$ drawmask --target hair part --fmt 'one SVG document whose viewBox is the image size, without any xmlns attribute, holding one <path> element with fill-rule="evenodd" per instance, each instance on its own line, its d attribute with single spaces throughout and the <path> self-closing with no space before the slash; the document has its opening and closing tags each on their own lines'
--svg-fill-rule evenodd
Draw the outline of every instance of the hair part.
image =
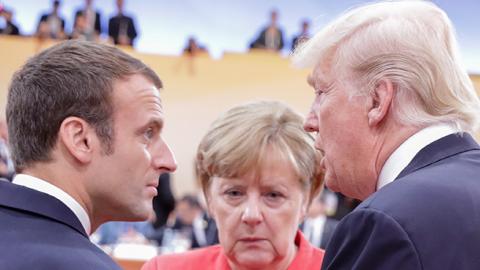
<svg viewBox="0 0 480 270">
<path fill-rule="evenodd" d="M 480 102 L 472 83 L 461 63 L 453 26 L 445 12 L 429 1 L 392 1 L 369 4 L 349 11 L 332 22 L 296 51 L 293 56 L 294 65 L 301 66 L 328 65 L 331 74 L 335 74 L 335 84 L 347 86 L 350 95 L 370 95 L 381 80 L 388 79 L 394 84 L 395 92 L 392 108 L 393 118 L 401 124 L 422 127 L 439 123 L 446 123 L 462 131 L 475 131 L 480 123 Z"/>
<path fill-rule="evenodd" d="M 258 170 L 261 165 L 267 157 L 267 148 L 272 147 L 287 160 L 289 161 L 299 178 L 300 183 L 308 196 L 308 205 L 312 198 L 318 193 L 324 181 L 319 168 L 319 153 L 313 146 L 314 140 L 311 135 L 303 130 L 303 117 L 296 113 L 283 103 L 270 101 L 262 101 L 237 106 L 232 108 L 218 118 L 212 125 L 198 147 L 196 163 L 197 171 L 205 195 L 208 200 L 208 191 L 213 177 L 233 178 L 242 176 L 253 170 Z"/>
<path fill-rule="evenodd" d="M 113 86 L 115 82 L 135 74 L 140 74 L 152 81 L 157 88 L 162 88 L 162 82 L 153 70 L 139 60 L 128 55 L 115 47 L 83 41 L 66 41 L 45 50 L 32 58 L 18 71 L 14 74 L 9 88 L 6 113 L 12 157 L 18 173 L 35 162 L 46 162 L 51 160 L 51 152 L 57 143 L 58 131 L 64 119 L 71 116 L 75 116 L 81 118 L 94 127 L 95 131 L 102 143 L 103 150 L 106 155 L 114 152 L 113 145 L 114 134 L 112 117 L 114 109 L 112 101 Z"/>
</svg>

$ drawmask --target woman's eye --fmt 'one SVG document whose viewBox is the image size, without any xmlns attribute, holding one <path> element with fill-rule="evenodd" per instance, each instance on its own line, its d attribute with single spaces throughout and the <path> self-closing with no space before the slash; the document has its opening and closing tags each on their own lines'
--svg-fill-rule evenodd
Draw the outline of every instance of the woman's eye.
<svg viewBox="0 0 480 270">
<path fill-rule="evenodd" d="M 268 200 L 273 201 L 278 201 L 283 199 L 284 197 L 282 193 L 278 192 L 270 192 L 266 193 L 266 196 Z"/>
<path fill-rule="evenodd" d="M 225 194 L 232 198 L 237 198 L 241 196 L 242 194 L 242 192 L 238 190 L 229 190 L 225 192 Z"/>
</svg>

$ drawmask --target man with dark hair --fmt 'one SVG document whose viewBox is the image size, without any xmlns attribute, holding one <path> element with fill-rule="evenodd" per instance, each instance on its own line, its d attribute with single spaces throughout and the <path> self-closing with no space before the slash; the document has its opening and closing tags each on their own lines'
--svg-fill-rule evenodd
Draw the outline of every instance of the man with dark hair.
<svg viewBox="0 0 480 270">
<path fill-rule="evenodd" d="M 161 135 L 163 124 L 163 110 L 159 94 L 162 83 L 156 74 L 142 62 L 113 47 L 81 41 L 68 41 L 52 47 L 33 57 L 14 75 L 8 92 L 7 111 L 7 121 L 12 155 L 17 173 L 12 183 L 0 182 L 0 269 L 120 269 L 111 259 L 89 241 L 88 235 L 105 221 L 138 221 L 147 219 L 152 210 L 152 198 L 156 195 L 159 175 L 165 172 L 173 172 L 176 168 L 174 157 Z"/>
</svg>

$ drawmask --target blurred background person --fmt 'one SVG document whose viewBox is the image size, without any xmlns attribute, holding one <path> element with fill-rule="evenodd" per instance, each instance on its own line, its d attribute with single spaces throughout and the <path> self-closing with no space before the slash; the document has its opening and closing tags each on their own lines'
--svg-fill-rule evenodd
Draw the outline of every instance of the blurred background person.
<svg viewBox="0 0 480 270">
<path fill-rule="evenodd" d="M 275 51 L 280 51 L 284 47 L 284 43 L 283 32 L 278 25 L 278 13 L 275 9 L 270 12 L 270 20 L 269 25 L 262 29 L 259 35 L 250 45 L 250 49 L 265 49 Z"/>
<path fill-rule="evenodd" d="M 79 14 L 79 15 L 75 17 L 75 25 L 70 36 L 70 39 L 76 39 L 88 41 L 97 41 L 98 39 L 96 33 L 88 29 L 87 21 L 85 16 L 83 14 Z"/>
<path fill-rule="evenodd" d="M 305 19 L 304 19 L 301 24 L 301 29 L 299 33 L 293 37 L 291 44 L 291 50 L 294 51 L 298 44 L 301 44 L 306 41 L 310 39 L 311 36 L 309 32 L 310 24 L 309 20 Z"/>
<path fill-rule="evenodd" d="M 1 7 L 0 10 L 0 17 L 4 18 L 5 22 L 5 27 L 1 29 L 0 28 L 0 33 L 6 35 L 20 35 L 20 31 L 18 27 L 14 22 L 13 17 L 13 11 Z"/>
<path fill-rule="evenodd" d="M 209 212 L 216 222 L 218 227 L 220 245 L 199 249 L 185 253 L 159 256 L 144 264 L 143 270 L 160 269 L 204 269 L 210 267 L 217 269 L 319 269 L 323 258 L 323 252 L 309 244 L 298 229 L 300 223 L 306 215 L 312 198 L 317 195 L 323 183 L 323 176 L 318 167 L 318 153 L 313 146 L 313 138 L 303 130 L 303 118 L 285 105 L 278 102 L 256 102 L 232 108 L 215 121 L 200 143 L 197 154 L 197 166 Z"/>
<path fill-rule="evenodd" d="M 100 226 L 92 238 L 99 240 L 93 241 L 100 245 L 113 245 L 121 243 L 137 243 L 144 244 L 149 243 L 149 239 L 153 235 L 154 231 L 152 224 L 154 217 L 153 211 L 152 214 L 147 221 L 135 222 L 108 222 Z"/>
<path fill-rule="evenodd" d="M 159 184 L 157 188 L 157 193 L 158 195 L 154 197 L 153 202 L 153 207 L 155 214 L 155 220 L 153 221 L 153 225 L 154 229 L 158 229 L 166 225 L 168 218 L 172 212 L 175 208 L 175 198 L 172 191 L 171 184 L 171 175 L 168 173 L 162 173 L 159 178 Z"/>
<path fill-rule="evenodd" d="M 77 17 L 82 16 L 84 17 L 85 23 L 84 30 L 86 34 L 92 34 L 96 36 L 97 39 L 102 32 L 101 21 L 101 17 L 100 12 L 96 11 L 93 2 L 93 0 L 85 0 L 85 4 L 82 8 L 77 10 L 75 14 L 74 20 L 73 29 L 75 29 L 77 24 Z"/>
<path fill-rule="evenodd" d="M 128 16 L 124 14 L 124 0 L 116 0 L 117 11 L 117 15 L 116 15 L 109 20 L 108 30 L 110 38 L 113 40 L 114 44 L 123 45 L 133 46 L 135 38 L 137 37 L 137 33 L 133 19 L 133 18 Z"/>
<path fill-rule="evenodd" d="M 190 36 L 188 39 L 186 44 L 183 50 L 184 54 L 192 56 L 198 55 L 196 54 L 200 53 L 207 53 L 208 51 L 205 46 L 199 44 L 194 36 Z"/>
<path fill-rule="evenodd" d="M 49 37 L 53 39 L 63 39 L 66 37 L 65 32 L 65 20 L 60 16 L 59 12 L 61 3 L 59 0 L 52 1 L 52 10 L 48 13 L 46 13 L 41 16 L 37 26 L 36 36 L 45 38 Z"/>
<path fill-rule="evenodd" d="M 325 249 L 339 221 L 338 221 L 327 216 L 327 199 L 328 193 L 322 192 L 320 195 L 313 199 L 307 215 L 307 217 L 301 226 L 301 229 L 304 234 L 306 239 L 308 239 L 313 246 Z"/>
<path fill-rule="evenodd" d="M 199 44 L 194 36 L 190 36 L 187 40 L 185 47 L 183 49 L 183 55 L 188 57 L 185 57 L 180 58 L 176 66 L 175 65 L 175 70 L 180 70 L 185 67 L 189 75 L 194 76 L 197 72 L 196 55 L 203 54 L 208 55 L 208 50 L 203 46 Z"/>
<path fill-rule="evenodd" d="M 214 221 L 210 218 L 202 207 L 196 196 L 188 194 L 185 195 L 177 202 L 172 225 L 168 225 L 161 229 L 156 238 L 157 242 L 168 250 L 168 249 L 174 245 L 175 238 L 179 233 L 188 243 L 185 250 L 208 246 L 218 243 L 217 229 Z"/>
</svg>

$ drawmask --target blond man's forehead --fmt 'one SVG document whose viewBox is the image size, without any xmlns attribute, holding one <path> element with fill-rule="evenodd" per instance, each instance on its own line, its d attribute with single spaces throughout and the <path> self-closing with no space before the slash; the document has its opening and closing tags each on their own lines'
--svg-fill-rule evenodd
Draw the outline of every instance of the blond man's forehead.
<svg viewBox="0 0 480 270">
<path fill-rule="evenodd" d="M 326 63 L 318 63 L 320 64 L 316 65 L 311 74 L 308 75 L 307 80 L 308 84 L 315 88 L 324 88 L 330 85 L 334 80 L 331 75 L 331 70 L 330 66 Z"/>
</svg>

